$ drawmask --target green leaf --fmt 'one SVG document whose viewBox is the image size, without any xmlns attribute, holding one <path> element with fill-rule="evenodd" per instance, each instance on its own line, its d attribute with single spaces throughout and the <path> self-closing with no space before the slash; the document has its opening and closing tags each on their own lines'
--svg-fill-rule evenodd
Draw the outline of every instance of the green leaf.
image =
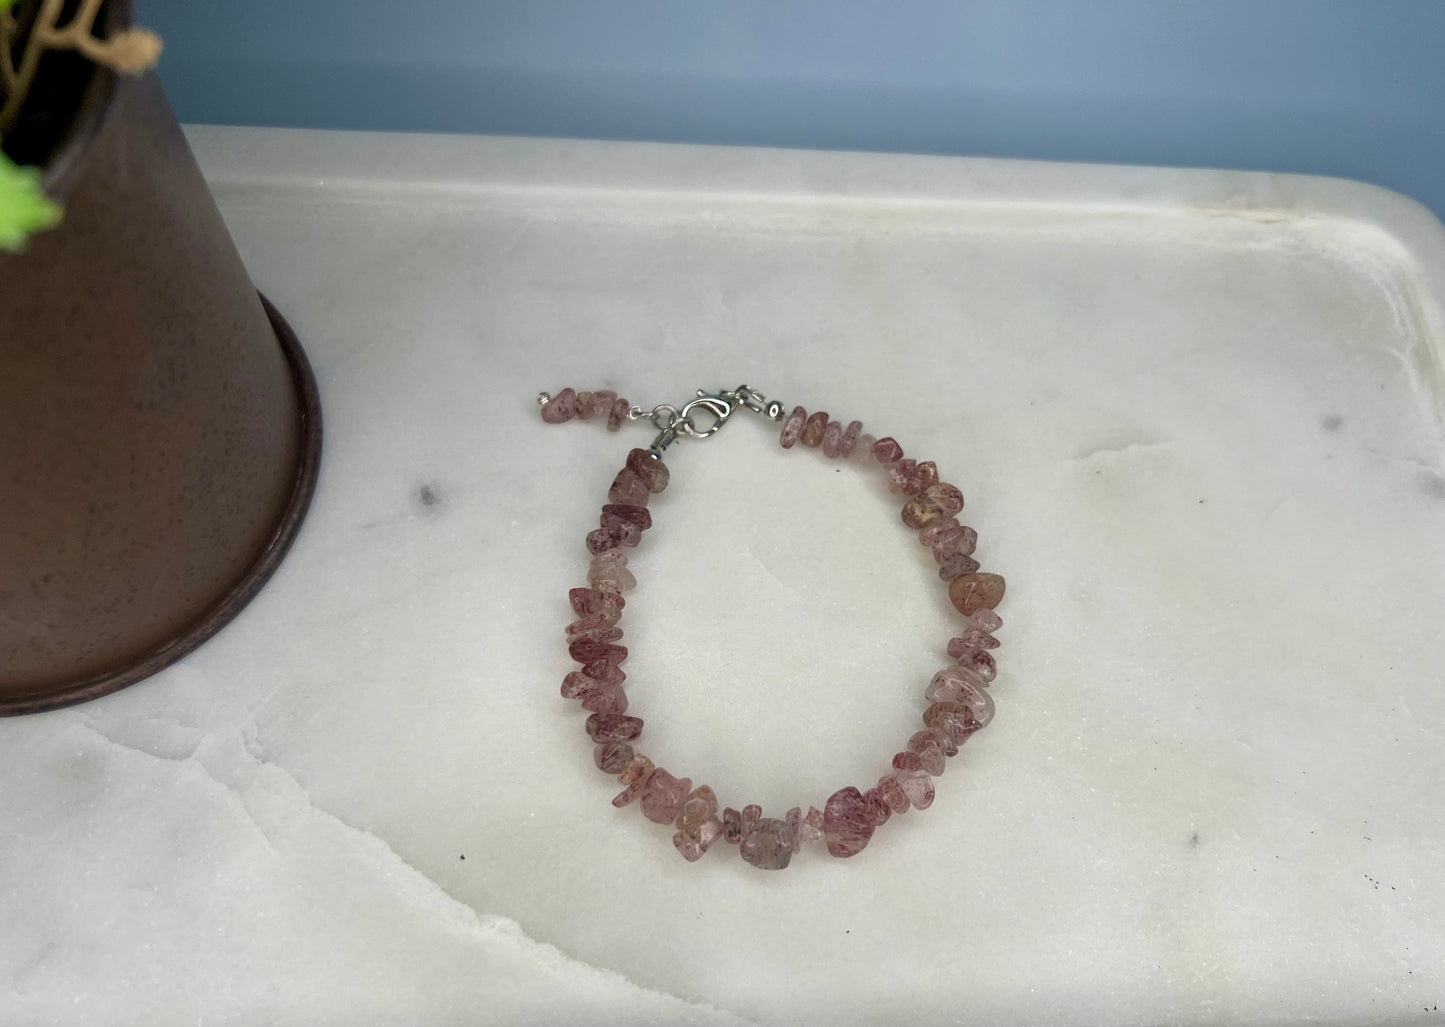
<svg viewBox="0 0 1445 1027">
<path fill-rule="evenodd" d="M 2 13 L 14 4 L 18 0 L 0 0 L 0 13 Z"/>
<path fill-rule="evenodd" d="M 62 208 L 46 194 L 43 188 L 39 168 L 17 167 L 0 151 L 0 251 L 19 252 L 29 237 L 35 233 L 54 226 L 61 220 Z"/>
</svg>

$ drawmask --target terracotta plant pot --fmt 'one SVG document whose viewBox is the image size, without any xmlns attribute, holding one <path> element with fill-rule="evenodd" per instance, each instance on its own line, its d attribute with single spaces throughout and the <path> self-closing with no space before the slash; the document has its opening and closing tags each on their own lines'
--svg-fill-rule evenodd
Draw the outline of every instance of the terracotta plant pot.
<svg viewBox="0 0 1445 1027">
<path fill-rule="evenodd" d="M 101 71 L 77 122 L 89 125 L 48 161 L 47 182 L 66 204 L 62 226 L 34 237 L 23 255 L 0 254 L 0 715 L 34 712 L 85 701 L 139 681 L 191 651 L 231 619 L 264 583 L 286 552 L 310 501 L 320 460 L 320 415 L 315 384 L 303 352 L 282 318 L 254 289 L 156 79 L 115 79 Z"/>
</svg>

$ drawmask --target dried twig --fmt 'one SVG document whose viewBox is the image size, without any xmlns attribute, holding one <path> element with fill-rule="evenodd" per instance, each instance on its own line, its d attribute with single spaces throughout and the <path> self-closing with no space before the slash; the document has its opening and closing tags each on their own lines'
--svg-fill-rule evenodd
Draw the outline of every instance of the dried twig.
<svg viewBox="0 0 1445 1027">
<path fill-rule="evenodd" d="M 32 26 L 18 65 L 14 65 L 12 52 L 18 28 L 14 15 L 7 11 L 0 14 L 0 96 L 4 97 L 0 110 L 0 134 L 12 125 L 28 94 L 43 54 L 51 50 L 73 50 L 95 62 L 119 73 L 138 74 L 154 66 L 163 47 L 158 36 L 146 29 L 129 28 L 103 41 L 94 35 L 94 23 L 104 0 L 84 0 L 76 15 L 63 28 L 57 25 L 65 0 L 42 0 L 41 8 Z"/>
</svg>

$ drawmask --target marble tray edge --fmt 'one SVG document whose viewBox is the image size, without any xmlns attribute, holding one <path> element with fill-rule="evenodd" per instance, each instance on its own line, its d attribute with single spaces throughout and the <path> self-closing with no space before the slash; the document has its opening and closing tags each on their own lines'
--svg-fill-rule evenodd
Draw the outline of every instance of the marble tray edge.
<svg viewBox="0 0 1445 1027">
<path fill-rule="evenodd" d="M 398 199 L 461 192 L 506 190 L 685 193 L 759 201 L 773 199 L 1055 207 L 1078 211 L 1188 214 L 1201 223 L 1233 217 L 1261 224 L 1326 226 L 1337 254 L 1350 251 L 1373 262 L 1417 336 L 1411 371 L 1436 434 L 1445 439 L 1445 225 L 1421 202 L 1383 187 L 1347 178 L 1235 170 L 1053 162 L 1008 159 L 500 136 L 439 135 L 201 125 L 187 125 L 186 135 L 213 188 L 232 191 L 313 189 L 320 193 L 386 192 Z"/>
</svg>

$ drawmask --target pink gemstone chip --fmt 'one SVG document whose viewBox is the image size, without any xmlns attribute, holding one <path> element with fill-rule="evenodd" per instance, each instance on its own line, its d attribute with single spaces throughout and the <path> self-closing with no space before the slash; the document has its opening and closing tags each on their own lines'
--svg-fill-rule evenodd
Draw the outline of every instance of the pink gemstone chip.
<svg viewBox="0 0 1445 1027">
<path fill-rule="evenodd" d="M 885 466 L 885 475 L 889 483 L 889 489 L 892 494 L 912 494 L 921 490 L 913 487 L 914 472 L 916 463 L 913 459 L 903 459 Z"/>
<path fill-rule="evenodd" d="M 941 580 L 949 582 L 965 574 L 972 573 L 980 569 L 980 565 L 978 561 L 967 555 L 956 553 L 941 561 L 938 568 L 938 575 Z"/>
<path fill-rule="evenodd" d="M 875 447 L 876 441 L 871 434 L 864 434 L 859 436 L 851 455 L 853 459 L 866 466 L 876 465 Z"/>
<path fill-rule="evenodd" d="M 761 818 L 751 830 L 745 831 L 740 841 L 740 854 L 746 862 L 761 869 L 774 870 L 786 868 L 789 864 L 793 853 L 791 834 L 785 821 L 774 818 Z"/>
<path fill-rule="evenodd" d="M 977 573 L 963 574 L 949 584 L 949 598 L 956 609 L 966 616 L 973 616 L 980 610 L 987 609 L 992 610 L 1003 598 L 1005 591 L 1005 580 L 997 574 Z"/>
<path fill-rule="evenodd" d="M 901 815 L 907 812 L 911 806 L 910 800 L 902 788 L 895 773 L 886 774 L 879 778 L 876 787 L 880 795 L 887 804 L 893 814 Z"/>
<path fill-rule="evenodd" d="M 810 447 L 817 447 L 821 444 L 826 426 L 829 420 L 827 412 L 819 411 L 812 414 L 806 422 L 799 437 L 800 444 Z"/>
<path fill-rule="evenodd" d="M 824 812 L 811 805 L 807 815 L 803 817 L 798 828 L 798 842 L 799 846 L 819 841 L 823 836 L 824 820 Z"/>
<path fill-rule="evenodd" d="M 779 439 L 780 447 L 787 449 L 792 448 L 798 440 L 807 419 L 807 411 L 801 406 L 796 406 L 785 421 Z"/>
<path fill-rule="evenodd" d="M 589 662 L 582 667 L 582 674 L 604 684 L 621 684 L 627 677 L 615 661 L 604 659 L 598 659 Z"/>
<path fill-rule="evenodd" d="M 617 592 L 628 591 L 636 586 L 636 578 L 627 568 L 627 558 L 617 550 L 610 550 L 594 557 L 588 572 L 588 583 L 595 589 L 608 592 Z"/>
<path fill-rule="evenodd" d="M 625 467 L 616 475 L 608 493 L 608 503 L 641 506 L 645 506 L 649 497 L 649 490 L 646 484 L 638 474 L 629 467 Z"/>
<path fill-rule="evenodd" d="M 608 415 L 607 426 L 608 431 L 616 432 L 627 419 L 630 407 L 626 398 L 618 398 L 613 402 Z"/>
<path fill-rule="evenodd" d="M 889 804 L 877 787 L 866 790 L 863 795 L 870 816 L 875 827 L 884 825 L 891 818 L 893 811 Z"/>
<path fill-rule="evenodd" d="M 940 701 L 930 705 L 924 714 L 924 724 L 930 727 L 936 727 L 948 734 L 956 743 L 961 744 L 976 731 L 982 727 L 975 718 L 971 707 L 961 702 Z"/>
<path fill-rule="evenodd" d="M 903 458 L 903 449 L 891 436 L 877 440 L 873 448 L 874 456 L 878 463 L 886 465 L 899 461 Z"/>
<path fill-rule="evenodd" d="M 970 625 L 962 634 L 951 639 L 947 645 L 947 654 L 957 660 L 968 654 L 984 650 L 996 649 L 1000 644 L 997 638 L 977 626 Z"/>
<path fill-rule="evenodd" d="M 625 468 L 635 473 L 651 493 L 660 493 L 665 490 L 670 481 L 670 471 L 662 461 L 654 456 L 647 449 L 635 448 L 628 453 Z"/>
<path fill-rule="evenodd" d="M 628 703 L 625 693 L 620 685 L 611 683 L 600 683 L 594 688 L 588 690 L 580 696 L 582 708 L 590 712 L 605 714 L 620 714 L 626 711 Z"/>
<path fill-rule="evenodd" d="M 575 613 L 583 617 L 594 614 L 605 614 L 610 616 L 611 622 L 615 623 L 626 603 L 623 597 L 614 593 L 609 593 L 587 588 L 574 588 L 569 591 L 569 601 Z"/>
<path fill-rule="evenodd" d="M 824 455 L 829 458 L 835 458 L 841 455 L 842 447 L 843 427 L 838 421 L 830 421 L 825 427 L 821 444 Z"/>
<path fill-rule="evenodd" d="M 619 782 L 625 786 L 623 791 L 617 794 L 612 801 L 613 805 L 620 808 L 629 804 L 640 796 L 648 780 L 655 769 L 653 762 L 645 756 L 636 753 L 627 762 L 618 776 Z"/>
<path fill-rule="evenodd" d="M 541 409 L 541 418 L 548 423 L 561 423 L 572 419 L 577 414 L 577 396 L 575 390 L 569 387 L 564 389 L 545 403 Z"/>
<path fill-rule="evenodd" d="M 839 790 L 829 797 L 824 808 L 824 834 L 829 853 L 838 858 L 850 857 L 863 850 L 872 836 L 875 826 L 875 821 L 863 796 L 856 787 L 849 786 Z"/>
<path fill-rule="evenodd" d="M 580 698 L 584 693 L 597 687 L 599 683 L 581 672 L 569 672 L 564 678 L 560 690 L 561 696 L 566 699 Z"/>
<path fill-rule="evenodd" d="M 597 766 L 606 773 L 616 774 L 621 772 L 633 756 L 633 748 L 630 744 L 623 742 L 598 743 L 594 748 L 594 759 Z"/>
<path fill-rule="evenodd" d="M 921 810 L 928 808 L 934 800 L 935 792 L 933 784 L 926 771 L 920 770 L 899 770 L 895 776 L 899 786 L 914 808 Z"/>
<path fill-rule="evenodd" d="M 852 455 L 859 440 L 863 425 L 861 421 L 854 420 L 847 425 L 839 444 L 839 455 L 846 458 Z"/>
<path fill-rule="evenodd" d="M 626 659 L 628 652 L 626 647 L 610 642 L 604 642 L 583 638 L 573 640 L 569 647 L 569 655 L 579 663 L 588 664 L 594 661 L 604 661 L 612 663 L 619 663 Z"/>
<path fill-rule="evenodd" d="M 647 819 L 656 823 L 671 824 L 676 820 L 691 789 L 691 781 L 687 778 L 677 778 L 662 768 L 657 768 L 649 779 L 643 790 L 641 797 L 642 812 Z"/>
<path fill-rule="evenodd" d="M 586 730 L 594 742 L 629 742 L 640 736 L 644 724 L 643 719 L 623 714 L 610 714 L 592 713 L 586 721 Z"/>
<path fill-rule="evenodd" d="M 722 817 L 724 841 L 733 844 L 739 843 L 742 835 L 742 820 L 741 813 L 736 809 L 729 807 L 724 809 Z"/>
</svg>

